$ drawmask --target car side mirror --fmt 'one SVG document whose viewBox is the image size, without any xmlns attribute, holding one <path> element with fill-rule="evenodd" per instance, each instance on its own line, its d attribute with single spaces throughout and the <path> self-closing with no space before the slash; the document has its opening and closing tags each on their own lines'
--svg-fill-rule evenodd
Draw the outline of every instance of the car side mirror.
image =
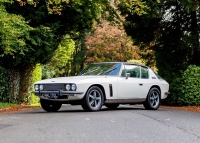
<svg viewBox="0 0 200 143">
<path fill-rule="evenodd" d="M 126 78 L 127 80 L 129 76 L 130 78 L 130 73 L 126 73 Z"/>
</svg>

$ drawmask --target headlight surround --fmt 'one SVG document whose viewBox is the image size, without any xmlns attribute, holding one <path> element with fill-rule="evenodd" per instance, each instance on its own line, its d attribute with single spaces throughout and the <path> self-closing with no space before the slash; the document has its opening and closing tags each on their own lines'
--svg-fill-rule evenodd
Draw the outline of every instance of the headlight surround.
<svg viewBox="0 0 200 143">
<path fill-rule="evenodd" d="M 39 89 L 39 85 L 36 84 L 34 87 L 35 91 L 38 91 Z"/>
<path fill-rule="evenodd" d="M 68 92 L 71 88 L 70 84 L 66 84 L 65 87 L 65 88 Z"/>
<path fill-rule="evenodd" d="M 42 90 L 44 89 L 43 85 L 39 85 L 39 89 Z"/>
<path fill-rule="evenodd" d="M 71 90 L 74 91 L 76 90 L 76 85 L 74 84 L 71 85 Z"/>
</svg>

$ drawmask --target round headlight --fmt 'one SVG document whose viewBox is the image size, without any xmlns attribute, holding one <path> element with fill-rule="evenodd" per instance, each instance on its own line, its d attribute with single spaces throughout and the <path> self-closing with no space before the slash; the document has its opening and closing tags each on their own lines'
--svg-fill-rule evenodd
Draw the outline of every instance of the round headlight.
<svg viewBox="0 0 200 143">
<path fill-rule="evenodd" d="M 43 90 L 43 85 L 40 85 L 39 88 L 41 90 Z"/>
<path fill-rule="evenodd" d="M 69 91 L 71 87 L 69 84 L 68 85 L 67 83 L 65 87 L 67 91 Z"/>
<path fill-rule="evenodd" d="M 39 90 L 39 86 L 36 84 L 34 88 L 35 88 L 35 91 L 38 91 Z"/>
<path fill-rule="evenodd" d="M 74 84 L 71 85 L 71 90 L 74 91 L 76 90 L 76 85 Z"/>
</svg>

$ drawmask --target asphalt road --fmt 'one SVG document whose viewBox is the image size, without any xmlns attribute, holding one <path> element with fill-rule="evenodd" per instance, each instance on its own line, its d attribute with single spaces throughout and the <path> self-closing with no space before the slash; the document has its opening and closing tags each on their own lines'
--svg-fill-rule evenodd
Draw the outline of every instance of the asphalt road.
<svg viewBox="0 0 200 143">
<path fill-rule="evenodd" d="M 160 108 L 156 111 L 150 111 L 146 110 L 141 106 L 136 106 L 125 105 L 121 106 L 116 110 L 109 110 L 104 107 L 100 112 L 84 112 L 81 106 L 64 105 L 57 113 L 48 113 L 39 108 L 9 113 L 0 113 L 0 143 L 200 143 L 200 113 L 198 113 L 183 111 Z"/>
</svg>

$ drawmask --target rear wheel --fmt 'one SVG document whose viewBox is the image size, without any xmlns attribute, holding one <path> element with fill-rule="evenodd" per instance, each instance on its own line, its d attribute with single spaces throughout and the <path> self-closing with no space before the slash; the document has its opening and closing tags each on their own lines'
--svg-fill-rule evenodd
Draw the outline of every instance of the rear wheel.
<svg viewBox="0 0 200 143">
<path fill-rule="evenodd" d="M 104 98 L 102 90 L 98 87 L 97 86 L 93 86 L 89 88 L 87 92 L 82 101 L 82 108 L 86 111 L 99 111 L 101 108 L 103 104 Z"/>
<path fill-rule="evenodd" d="M 50 101 L 41 99 L 40 100 L 41 107 L 46 111 L 49 112 L 56 112 L 57 111 L 61 108 L 62 104 L 58 102 L 54 101 Z"/>
<path fill-rule="evenodd" d="M 152 110 L 157 110 L 159 108 L 160 104 L 160 96 L 161 98 L 160 92 L 157 88 L 154 88 L 150 89 L 150 90 L 146 98 L 146 100 L 143 104 L 145 108 L 145 109 Z"/>
<path fill-rule="evenodd" d="M 120 105 L 116 103 L 114 104 L 105 104 L 106 107 L 110 109 L 115 109 Z"/>
</svg>

